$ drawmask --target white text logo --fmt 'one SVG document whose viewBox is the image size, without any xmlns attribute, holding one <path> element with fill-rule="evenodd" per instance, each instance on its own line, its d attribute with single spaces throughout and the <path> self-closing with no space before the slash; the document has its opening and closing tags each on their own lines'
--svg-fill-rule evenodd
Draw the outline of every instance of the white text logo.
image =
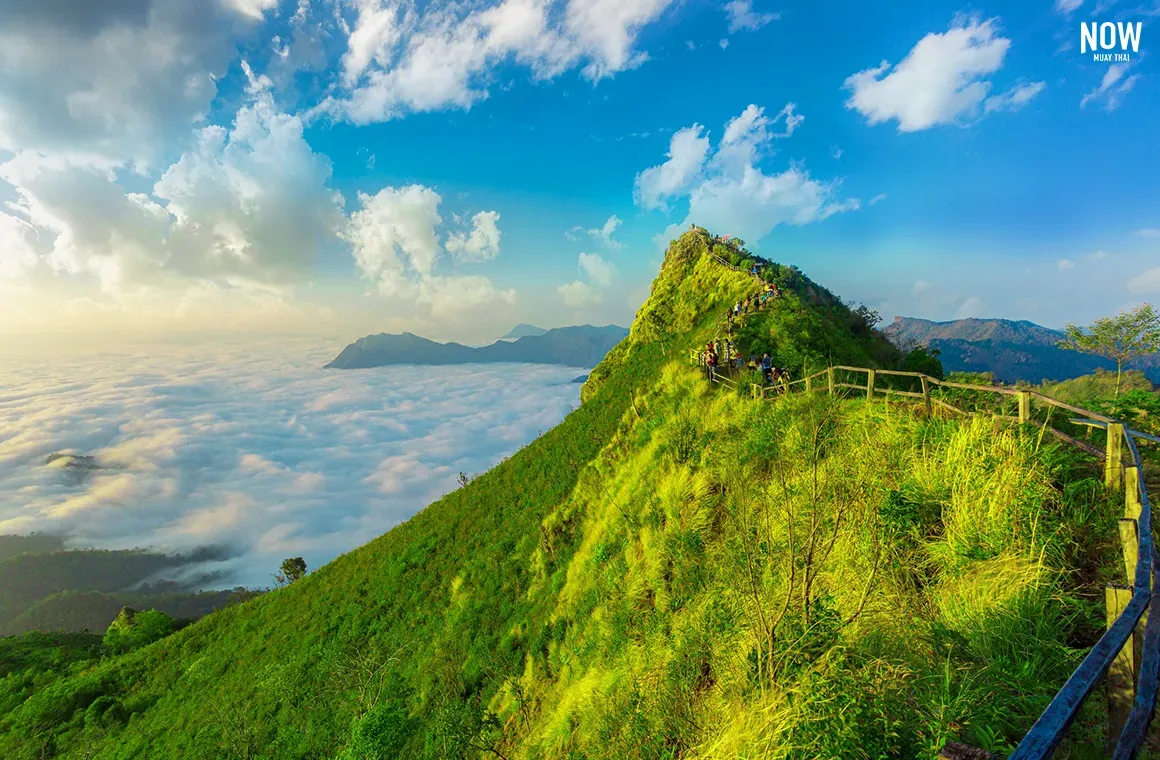
<svg viewBox="0 0 1160 760">
<path fill-rule="evenodd" d="M 1142 26 L 1142 22 L 1129 23 L 1119 22 L 1081 23 L 1081 54 L 1093 53 L 1093 60 L 1100 62 L 1130 62 L 1129 46 L 1133 53 L 1138 52 Z M 1122 52 L 1103 52 L 1117 49 Z"/>
</svg>

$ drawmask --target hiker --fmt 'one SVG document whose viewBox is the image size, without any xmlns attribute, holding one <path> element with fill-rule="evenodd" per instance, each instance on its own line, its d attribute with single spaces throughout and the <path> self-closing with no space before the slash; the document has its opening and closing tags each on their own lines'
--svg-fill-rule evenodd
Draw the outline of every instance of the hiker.
<svg viewBox="0 0 1160 760">
<path fill-rule="evenodd" d="M 734 363 L 739 375 L 744 366 L 744 360 L 743 356 L 739 350 L 734 350 Z"/>
<path fill-rule="evenodd" d="M 733 315 L 736 316 L 740 314 L 741 306 L 740 302 L 736 302 L 733 308 Z"/>
<path fill-rule="evenodd" d="M 711 343 L 707 357 L 707 374 L 710 382 L 714 382 L 716 379 L 716 372 L 718 361 L 718 355 L 714 346 Z"/>
<path fill-rule="evenodd" d="M 756 355 L 751 354 L 748 359 L 748 368 L 753 371 L 756 371 L 758 366 L 757 359 Z"/>
<path fill-rule="evenodd" d="M 765 352 L 761 360 L 761 370 L 767 384 L 772 383 L 772 369 L 773 367 L 771 358 L 768 353 Z"/>
</svg>

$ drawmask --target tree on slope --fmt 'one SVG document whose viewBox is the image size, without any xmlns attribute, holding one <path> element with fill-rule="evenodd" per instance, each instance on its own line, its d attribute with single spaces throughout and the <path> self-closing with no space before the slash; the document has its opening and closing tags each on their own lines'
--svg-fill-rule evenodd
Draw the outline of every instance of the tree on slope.
<svg viewBox="0 0 1160 760">
<path fill-rule="evenodd" d="M 1068 323 L 1065 329 L 1066 338 L 1057 343 L 1060 348 L 1078 351 L 1110 359 L 1116 362 L 1117 370 L 1115 397 L 1119 398 L 1123 365 L 1135 358 L 1160 351 L 1160 313 L 1149 302 L 1120 313 L 1115 316 L 1097 319 L 1087 330 Z"/>
<path fill-rule="evenodd" d="M 280 567 L 281 572 L 276 576 L 276 580 L 279 586 L 290 584 L 302 578 L 307 573 L 307 565 L 302 557 L 288 558 L 283 561 Z"/>
</svg>

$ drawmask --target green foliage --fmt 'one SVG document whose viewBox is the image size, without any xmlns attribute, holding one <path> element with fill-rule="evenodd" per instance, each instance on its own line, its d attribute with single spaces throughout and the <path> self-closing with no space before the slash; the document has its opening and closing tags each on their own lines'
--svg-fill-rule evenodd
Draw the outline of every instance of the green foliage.
<svg viewBox="0 0 1160 760">
<path fill-rule="evenodd" d="M 157 610 L 138 611 L 126 606 L 109 627 L 103 639 L 103 647 L 108 654 L 116 655 L 123 654 L 148 645 L 173 633 L 176 627 L 174 620 L 164 613 Z"/>
<path fill-rule="evenodd" d="M 918 346 L 906 353 L 899 368 L 902 371 L 921 373 L 939 379 L 945 377 L 942 364 L 938 357 L 941 352 L 937 349 L 932 349 L 925 346 Z"/>
<path fill-rule="evenodd" d="M 1160 351 L 1160 313 L 1150 304 L 1146 303 L 1111 317 L 1099 318 L 1086 330 L 1068 322 L 1065 329 L 1066 338 L 1057 344 L 1061 348 L 1078 351 L 1110 359 L 1117 363 L 1117 382 L 1114 395 L 1118 396 L 1120 391 L 1120 378 L 1124 364 L 1137 357 Z"/>
<path fill-rule="evenodd" d="M 990 420 L 942 420 L 884 403 L 795 394 L 762 404 L 709 387 L 684 352 L 713 338 L 723 309 L 758 286 L 748 274 L 727 269 L 707 255 L 712 239 L 697 228 L 675 242 L 629 335 L 590 375 L 581 407 L 530 445 L 372 542 L 284 587 L 216 612 L 147 646 L 120 644 L 139 633 L 143 612 L 109 630 L 123 654 L 96 660 L 94 650 L 55 642 L 13 656 L 27 678 L 0 710 L 0 756 L 22 760 L 44 756 L 329 759 L 405 757 L 529 760 L 929 757 L 948 736 L 999 749 L 1018 739 L 1068 674 L 1102 622 L 1102 610 L 1085 603 L 1108 577 L 1100 560 L 1118 545 L 1116 505 L 1082 483 L 1087 464 L 1017 429 L 996 431 Z M 761 272 L 787 291 L 738 330 L 747 354 L 766 346 L 794 371 L 840 363 L 895 367 L 901 355 L 874 330 L 854 331 L 850 309 L 795 269 L 765 263 Z M 762 263 L 739 246 L 725 254 Z"/>
</svg>

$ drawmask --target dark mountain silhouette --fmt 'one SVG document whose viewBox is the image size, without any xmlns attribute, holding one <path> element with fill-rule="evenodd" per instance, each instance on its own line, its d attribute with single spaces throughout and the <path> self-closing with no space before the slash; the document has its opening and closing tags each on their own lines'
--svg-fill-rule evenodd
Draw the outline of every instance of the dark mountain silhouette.
<svg viewBox="0 0 1160 760">
<path fill-rule="evenodd" d="M 1055 344 L 1064 337 L 1064 333 L 1027 321 L 975 318 L 941 322 L 909 317 L 895 317 L 894 322 L 885 329 L 886 334 L 899 345 L 925 345 L 940 350 L 940 360 L 947 371 L 993 372 L 997 380 L 1009 383 L 1021 380 L 1037 383 L 1044 381 L 1061 381 L 1089 374 L 1099 369 L 1115 369 L 1114 361 L 1058 348 Z M 1150 380 L 1160 383 L 1160 356 L 1155 355 L 1132 362 L 1129 366 L 1143 371 Z"/>
<path fill-rule="evenodd" d="M 524 323 L 519 323 L 506 334 L 499 339 L 502 340 L 515 340 L 523 337 L 541 335 L 549 331 L 547 329 L 538 327 Z"/>
<path fill-rule="evenodd" d="M 435 365 L 506 362 L 555 364 L 578 367 L 594 367 L 618 343 L 628 334 L 628 329 L 613 325 L 598 327 L 585 325 L 551 329 L 540 335 L 527 335 L 512 341 L 501 340 L 487 346 L 475 348 L 456 343 L 438 343 L 407 332 L 402 334 L 378 334 L 364 337 L 347 346 L 326 368 L 350 369 L 402 364 Z"/>
</svg>

